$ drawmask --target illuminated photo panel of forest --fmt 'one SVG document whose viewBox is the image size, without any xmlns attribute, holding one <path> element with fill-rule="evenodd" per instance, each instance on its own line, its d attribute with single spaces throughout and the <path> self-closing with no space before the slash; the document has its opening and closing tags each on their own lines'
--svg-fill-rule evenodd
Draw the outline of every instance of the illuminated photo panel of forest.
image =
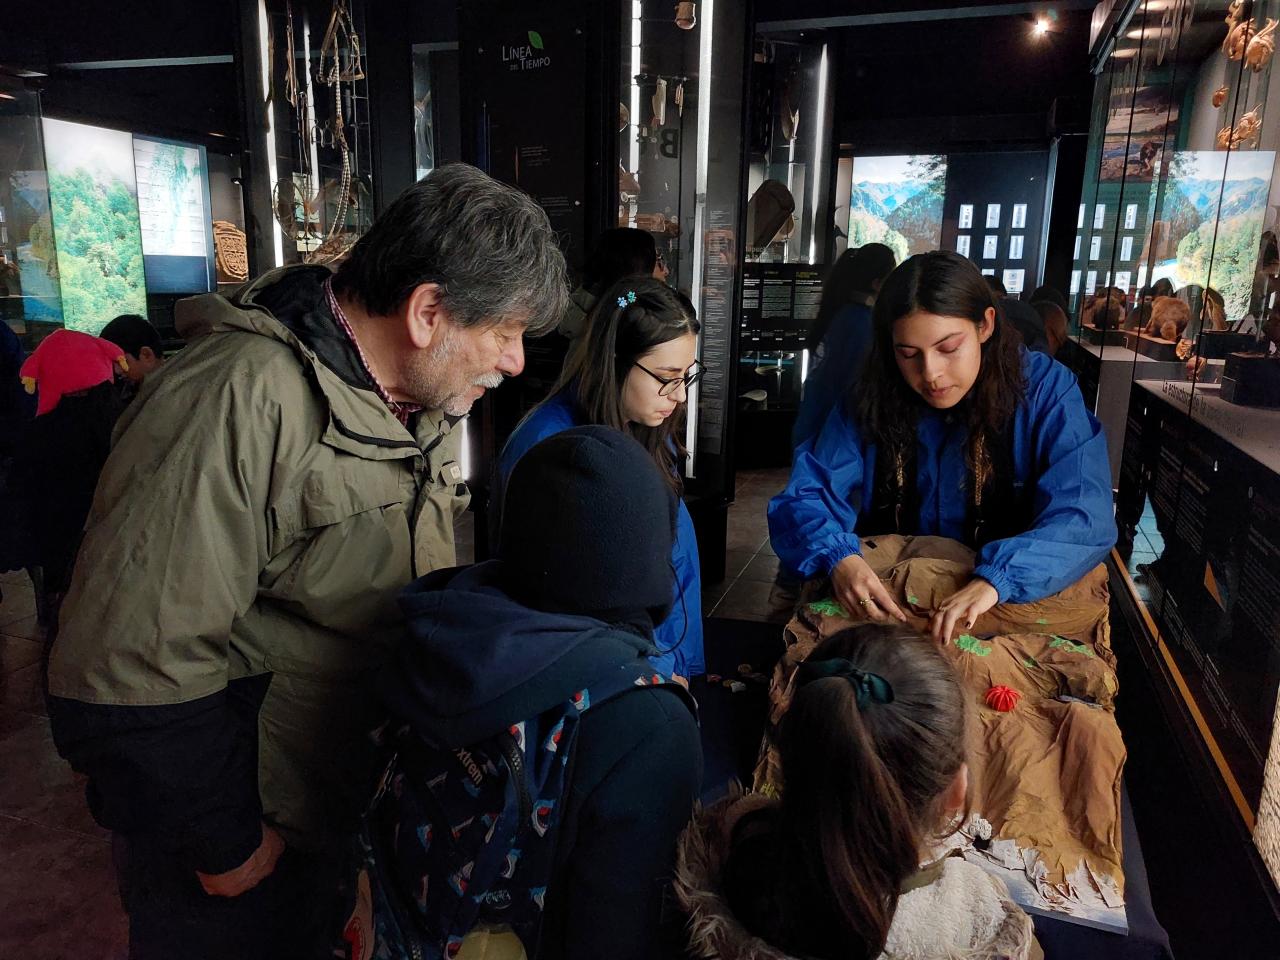
<svg viewBox="0 0 1280 960">
<path fill-rule="evenodd" d="M 57 120 L 45 119 L 43 125 L 51 211 L 64 323 L 67 329 L 96 334 L 113 318 L 122 313 L 146 314 L 146 296 L 132 134 Z"/>
</svg>

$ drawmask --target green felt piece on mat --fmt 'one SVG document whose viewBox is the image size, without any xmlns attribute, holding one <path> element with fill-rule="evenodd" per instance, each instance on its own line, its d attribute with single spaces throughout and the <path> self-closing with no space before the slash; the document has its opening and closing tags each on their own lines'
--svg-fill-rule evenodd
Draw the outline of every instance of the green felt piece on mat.
<svg viewBox="0 0 1280 960">
<path fill-rule="evenodd" d="M 811 612 L 836 617 L 849 618 L 849 614 L 838 602 L 829 598 L 809 603 L 809 610 Z"/>
<path fill-rule="evenodd" d="M 909 594 L 906 599 L 909 604 L 916 606 L 918 606 L 920 602 L 918 596 L 911 594 Z"/>
<path fill-rule="evenodd" d="M 1033 657 L 1028 656 L 1023 659 L 1023 665 L 1029 668 L 1035 668 L 1039 667 L 1038 661 Z"/>
<path fill-rule="evenodd" d="M 1048 619 L 1041 617 L 1043 618 L 1039 618 L 1035 621 L 1037 625 L 1048 625 Z"/>
<path fill-rule="evenodd" d="M 1050 645 L 1051 649 L 1061 648 L 1073 653 L 1081 654 L 1090 657 L 1094 657 L 1094 652 L 1086 645 L 1073 642 L 1064 637 L 1053 635 Z"/>
<path fill-rule="evenodd" d="M 972 635 L 966 634 L 962 634 L 956 639 L 956 644 L 959 649 L 976 656 L 983 657 L 987 656 L 991 653 L 992 647 L 990 643 L 985 643 Z"/>
</svg>

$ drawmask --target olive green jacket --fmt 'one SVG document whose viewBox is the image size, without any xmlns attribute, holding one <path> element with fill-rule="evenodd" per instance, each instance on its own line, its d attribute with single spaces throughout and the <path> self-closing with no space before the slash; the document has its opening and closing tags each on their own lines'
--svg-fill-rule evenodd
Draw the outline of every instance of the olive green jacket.
<svg viewBox="0 0 1280 960">
<path fill-rule="evenodd" d="M 164 768 L 145 772 L 146 783 L 118 784 L 121 768 L 139 760 L 76 716 L 77 704 L 109 708 L 213 703 L 239 681 L 257 677 L 257 782 L 262 816 L 294 843 L 322 842 L 344 828 L 367 788 L 368 727 L 377 717 L 366 681 L 400 631 L 394 595 L 413 578 L 455 564 L 453 526 L 469 500 L 459 467 L 459 433 L 439 412 L 416 415 L 416 436 L 403 427 L 371 388 L 346 381 L 255 299 L 264 288 L 305 268 L 285 268 L 245 285 L 232 298 L 204 295 L 180 305 L 210 330 L 151 377 L 119 423 L 112 452 L 102 475 L 52 653 L 49 681 L 51 695 L 69 702 L 52 715 L 60 748 L 105 791 L 125 791 L 144 804 L 182 796 L 181 784 L 166 784 Z M 164 733 L 163 711 L 114 712 L 106 726 L 144 715 Z M 98 817 L 117 829 L 130 829 L 128 812 Z M 99 796 L 98 807 L 128 809 L 125 797 Z M 206 854 L 202 862 L 237 863 L 226 849 Z M 317 290 L 319 274 L 302 278 Z"/>
</svg>

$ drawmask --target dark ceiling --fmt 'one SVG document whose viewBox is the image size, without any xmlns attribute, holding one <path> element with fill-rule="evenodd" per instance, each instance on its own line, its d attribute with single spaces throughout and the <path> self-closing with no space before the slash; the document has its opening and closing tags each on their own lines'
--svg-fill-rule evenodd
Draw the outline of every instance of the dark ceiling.
<svg viewBox="0 0 1280 960">
<path fill-rule="evenodd" d="M 1080 4 L 998 4 L 1002 10 L 1018 7 L 1019 13 L 992 16 L 982 10 L 997 4 L 951 0 L 904 0 L 900 2 L 834 3 L 823 0 L 760 0 L 756 18 L 764 29 L 771 23 L 816 20 L 820 29 L 790 30 L 772 35 L 811 42 L 822 38 L 834 48 L 835 133 L 840 141 L 864 147 L 905 148 L 918 144 L 954 147 L 1044 142 L 1052 135 L 1085 132 L 1094 79 L 1089 70 L 1089 11 Z M 821 28 L 823 19 L 852 17 L 860 19 L 859 25 Z M 1042 16 L 1052 25 L 1047 35 L 1034 38 L 1031 27 Z M 898 22 L 871 22 L 884 15 Z M 912 11 L 928 12 L 911 20 Z"/>
</svg>

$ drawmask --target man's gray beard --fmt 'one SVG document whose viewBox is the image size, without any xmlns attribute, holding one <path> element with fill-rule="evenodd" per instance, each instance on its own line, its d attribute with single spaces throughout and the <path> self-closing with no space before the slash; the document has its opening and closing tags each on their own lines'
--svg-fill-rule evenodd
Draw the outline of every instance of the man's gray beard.
<svg viewBox="0 0 1280 960">
<path fill-rule="evenodd" d="M 468 414 L 474 401 L 467 396 L 472 386 L 481 386 L 487 389 L 493 389 L 501 385 L 504 379 L 503 375 L 495 372 L 483 375 L 458 389 L 456 384 L 450 383 L 451 375 L 450 367 L 460 351 L 456 336 L 452 330 L 446 327 L 437 346 L 418 368 L 411 370 L 407 391 L 424 407 L 431 410 L 442 410 L 446 415 L 460 417 Z"/>
</svg>

